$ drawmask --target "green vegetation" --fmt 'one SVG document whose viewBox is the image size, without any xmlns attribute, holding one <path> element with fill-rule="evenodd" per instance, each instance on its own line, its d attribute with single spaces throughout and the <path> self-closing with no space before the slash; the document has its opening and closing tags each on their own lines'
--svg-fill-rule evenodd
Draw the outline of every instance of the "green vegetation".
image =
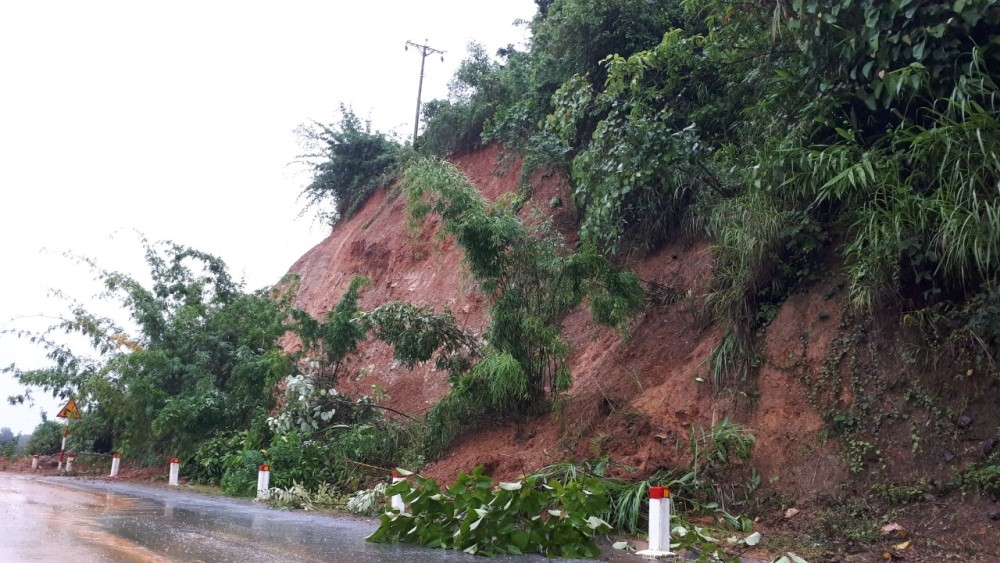
<svg viewBox="0 0 1000 563">
<path fill-rule="evenodd" d="M 313 179 L 303 190 L 301 196 L 306 200 L 306 209 L 317 207 L 321 217 L 332 225 L 353 215 L 368 198 L 375 188 L 388 182 L 394 173 L 394 169 L 402 147 L 394 140 L 386 135 L 372 129 L 370 122 L 363 122 L 352 110 L 340 105 L 341 121 L 335 125 L 326 125 L 315 122 L 308 126 L 302 126 L 298 132 L 308 152 L 300 157 L 313 171 Z"/>
<path fill-rule="evenodd" d="M 461 550 L 471 554 L 493 555 L 499 553 L 540 553 L 547 556 L 572 557 L 593 557 L 600 554 L 594 536 L 610 531 L 610 526 L 596 515 L 606 511 L 607 507 L 600 481 L 592 478 L 563 484 L 557 481 L 542 482 L 530 477 L 518 483 L 501 483 L 494 489 L 491 477 L 482 475 L 482 467 L 477 467 L 469 474 L 460 474 L 454 484 L 442 490 L 434 480 L 414 475 L 412 484 L 407 479 L 387 487 L 387 495 L 400 494 L 409 508 L 408 512 L 388 512 L 380 516 L 381 525 L 367 540 L 375 542 L 409 542 L 431 547 Z"/>
<path fill-rule="evenodd" d="M 451 372 L 452 391 L 428 415 L 432 452 L 439 453 L 453 437 L 479 419 L 513 418 L 541 413 L 559 393 L 569 388 L 571 378 L 566 361 L 570 347 L 561 335 L 560 320 L 586 298 L 596 322 L 621 328 L 646 305 L 643 291 L 634 273 L 620 270 L 590 247 L 570 253 L 549 221 L 537 217 L 524 222 L 517 217 L 521 201 L 487 203 L 455 166 L 437 159 L 420 159 L 406 169 L 401 182 L 413 220 L 420 221 L 432 213 L 441 217 L 444 233 L 453 236 L 464 251 L 465 263 L 481 292 L 489 297 L 490 326 L 483 336 L 485 342 L 480 361 L 468 371 Z"/>
<path fill-rule="evenodd" d="M 0 430 L 0 456 L 9 459 L 13 458 L 17 455 L 19 448 L 19 440 L 20 436 L 15 436 L 9 427 L 2 427 Z"/>
<path fill-rule="evenodd" d="M 43 420 L 33 431 L 26 447 L 28 455 L 49 455 L 59 453 L 61 446 L 61 442 L 64 425 L 53 421 Z"/>
<path fill-rule="evenodd" d="M 675 2 L 556 0 L 538 3 L 539 12 L 528 24 L 534 38 L 528 52 L 502 48 L 495 61 L 474 44 L 445 106 L 476 115 L 462 135 L 501 141 L 525 154 L 526 174 L 538 166 L 555 166 L 571 175 L 582 240 L 607 254 L 653 249 L 677 235 L 706 236 L 715 243 L 715 280 L 707 302 L 714 317 L 728 325 L 728 336 L 713 355 L 712 368 L 717 387 L 744 380 L 756 364 L 754 341 L 790 291 L 816 279 L 831 251 L 842 250 L 852 309 L 868 313 L 888 307 L 913 311 L 950 302 L 963 312 L 970 340 L 982 342 L 980 358 L 996 358 L 1000 349 L 984 312 L 997 306 L 996 287 L 1000 265 L 998 195 L 996 63 L 1000 47 L 993 34 L 1000 12 L 991 1 L 929 2 L 854 0 L 801 0 L 755 4 L 702 0 Z M 447 121 L 450 132 L 461 123 L 428 115 L 427 132 Z M 965 311 L 961 304 L 975 299 L 977 306 Z"/>
<path fill-rule="evenodd" d="M 296 282 L 290 279 L 276 288 L 247 293 L 231 279 L 223 262 L 212 255 L 170 243 L 145 244 L 152 283 L 148 288 L 130 276 L 93 267 L 106 290 L 104 297 L 119 305 L 130 321 L 124 325 L 73 305 L 72 314 L 41 334 L 13 333 L 45 347 L 53 366 L 36 370 L 4 369 L 29 389 L 11 402 L 30 401 L 33 387 L 62 398 L 75 397 L 84 417 L 72 424 L 70 451 L 119 452 L 138 463 L 155 464 L 171 456 L 181 457 L 186 477 L 197 482 L 220 485 L 226 494 L 249 495 L 255 493 L 257 466 L 266 462 L 281 468 L 272 479 L 276 487 L 304 486 L 315 490 L 327 483 L 351 491 L 383 477 L 384 468 L 402 464 L 420 464 L 423 430 L 419 421 L 403 423 L 387 419 L 370 397 L 346 397 L 333 388 L 339 368 L 368 333 L 397 346 L 394 354 L 408 365 L 431 359 L 440 347 L 439 363 L 467 366 L 476 340 L 457 329 L 451 314 L 437 315 L 423 308 L 391 303 L 364 313 L 357 308 L 359 292 L 368 280 L 357 278 L 325 320 L 316 320 L 289 305 Z M 58 453 L 63 425 L 48 420 L 37 428 L 28 444 L 33 453 Z M 85 335 L 96 357 L 83 356 L 57 338 L 59 332 Z M 299 353 L 286 354 L 279 341 L 291 333 L 305 345 Z M 286 393 L 279 403 L 279 382 Z"/>
<path fill-rule="evenodd" d="M 996 450 L 982 460 L 972 464 L 955 477 L 953 484 L 963 490 L 995 495 L 1000 494 L 1000 450 Z"/>
<path fill-rule="evenodd" d="M 442 489 L 434 480 L 414 475 L 385 489 L 387 495 L 399 494 L 408 507 L 404 513 L 389 509 L 380 516 L 381 525 L 368 541 L 402 541 L 433 547 L 484 554 L 537 552 L 547 556 L 595 557 L 599 552 L 594 538 L 613 530 L 641 536 L 648 528 L 645 507 L 651 486 L 668 486 L 675 508 L 673 542 L 675 550 L 698 549 L 706 560 L 739 561 L 739 552 L 751 545 L 741 541 L 728 550 L 704 528 L 689 525 L 687 518 L 707 514 L 715 517 L 722 531 L 749 533 L 752 521 L 726 512 L 741 503 L 732 494 L 742 477 L 756 477 L 747 465 L 755 438 L 739 425 L 723 419 L 709 429 L 691 428 L 689 445 L 690 462 L 687 466 L 659 472 L 643 481 L 629 482 L 603 476 L 611 464 L 606 458 L 583 464 L 565 462 L 549 466 L 516 482 L 496 484 L 478 468 L 460 476 L 452 486 Z M 757 484 L 752 484 L 740 495 L 743 500 Z"/>
<path fill-rule="evenodd" d="M 969 423 L 944 391 L 956 386 L 987 399 L 1000 374 L 1000 193 L 999 7 L 992 0 L 779 0 L 761 3 L 714 0 L 538 0 L 527 50 L 507 46 L 493 57 L 473 43 L 452 84 L 450 97 L 424 105 L 424 134 L 407 149 L 342 106 L 340 123 L 303 128 L 313 178 L 301 195 L 332 224 L 352 216 L 376 189 L 398 178 L 414 227 L 432 215 L 462 250 L 471 280 L 487 302 L 490 324 L 481 336 L 464 332 L 451 313 L 399 301 L 363 310 L 361 293 L 377 279 L 355 278 L 331 310 L 320 319 L 291 307 L 296 281 L 248 294 L 213 255 L 173 244 L 145 244 L 151 284 L 90 264 L 126 323 L 70 305 L 71 312 L 48 332 L 20 334 L 46 349 L 52 366 L 37 370 L 3 369 L 20 383 L 64 399 L 75 396 L 85 414 L 73 433 L 71 447 L 124 454 L 150 464 L 179 454 L 191 479 L 219 485 L 230 495 L 253 495 L 257 464 L 272 463 L 278 504 L 324 507 L 384 479 L 389 467 L 418 467 L 441 453 L 464 430 L 480 422 L 521 421 L 548 411 L 572 383 L 562 321 L 585 304 L 595 321 L 628 336 L 628 324 L 647 303 L 639 278 L 621 264 L 684 237 L 710 241 L 713 264 L 705 311 L 723 334 L 707 361 L 716 391 L 752 384 L 763 332 L 791 293 L 818 280 L 843 279 L 847 297 L 839 328 L 818 375 L 806 363 L 810 334 L 800 333 L 802 351 L 776 367 L 797 374 L 827 426 L 821 438 L 843 438 L 842 461 L 856 474 L 892 463 L 875 434 L 884 425 L 903 425 L 904 448 L 916 454 L 947 429 L 957 437 Z M 607 464 L 563 464 L 498 488 L 477 470 L 446 490 L 420 477 L 387 490 L 404 494 L 414 513 L 385 515 L 374 538 L 481 552 L 594 556 L 594 536 L 612 527 L 635 534 L 643 529 L 640 508 L 651 483 L 669 485 L 680 508 L 713 516 L 721 527 L 747 533 L 752 523 L 741 513 L 760 480 L 748 463 L 755 439 L 744 428 L 724 419 L 708 429 L 694 427 L 681 452 L 691 465 L 661 470 L 639 483 L 599 479 Z M 448 375 L 451 391 L 420 421 L 391 416 L 373 397 L 350 397 L 336 390 L 367 338 L 390 344 L 395 359 L 409 367 L 429 360 Z M 495 141 L 524 157 L 520 189 L 489 203 L 444 156 Z M 543 168 L 564 174 L 570 181 L 572 211 L 580 238 L 570 246 L 544 213 L 529 208 L 532 173 Z M 879 512 L 871 503 L 842 498 L 819 518 L 819 534 L 872 541 Z M 955 365 L 946 381 L 895 380 L 879 362 L 889 348 L 878 336 L 886 321 L 909 330 L 898 360 L 907 367 Z M 990 494 L 1000 489 L 993 431 L 978 458 L 953 475 L 951 487 Z M 918 502 L 925 484 L 901 482 L 875 489 L 886 502 Z M 42 453 L 58 445 L 59 425 L 47 421 L 36 430 L 30 447 Z M 686 527 L 683 541 L 711 554 L 708 531 Z M 85 337 L 95 357 L 81 355 L 58 339 L 63 332 Z M 350 500 L 358 511 L 372 511 L 378 504 L 371 492 Z M 281 348 L 287 337 L 302 344 L 294 355 Z M 928 416 L 919 423 L 907 417 L 917 407 Z M 884 402 L 892 390 L 901 403 Z"/>
<path fill-rule="evenodd" d="M 950 303 L 960 306 L 977 295 L 991 296 L 964 317 L 987 357 L 996 358 L 997 338 L 976 312 L 997 306 L 996 289 L 1000 260 L 1000 200 L 995 188 L 999 164 L 995 65 L 1000 47 L 991 31 L 1000 21 L 1000 11 L 990 0 L 962 1 L 795 0 L 752 5 L 718 1 L 555 0 L 543 2 L 529 23 L 533 41 L 525 52 L 508 45 L 492 57 L 474 43 L 453 81 L 449 99 L 430 101 L 424 109 L 425 133 L 418 146 L 425 154 L 442 155 L 497 140 L 525 155 L 524 193 L 531 193 L 526 176 L 539 166 L 555 166 L 570 175 L 583 241 L 604 255 L 653 249 L 679 235 L 706 236 L 715 243 L 715 279 L 708 303 L 715 318 L 727 324 L 729 336 L 712 358 L 716 385 L 745 380 L 754 366 L 754 341 L 792 289 L 817 278 L 820 262 L 839 249 L 853 310 L 870 312 L 888 307 L 915 310 Z M 373 133 L 346 111 L 336 146 L 350 149 L 354 162 Z M 387 166 L 327 183 L 321 167 L 311 188 L 336 185 L 364 195 Z M 371 164 L 386 162 L 400 155 L 387 149 L 367 158 Z M 339 214 L 363 199 L 337 194 Z M 337 168 L 340 155 L 321 166 Z"/>
<path fill-rule="evenodd" d="M 757 363 L 755 342 L 790 291 L 816 280 L 832 252 L 844 254 L 840 272 L 847 278 L 851 309 L 866 314 L 887 310 L 919 311 L 944 305 L 973 345 L 968 347 L 994 371 L 1000 346 L 988 312 L 996 308 L 1000 250 L 997 142 L 996 62 L 1000 47 L 991 32 L 1000 20 L 1000 11 L 991 1 L 931 2 L 852 0 L 799 0 L 755 5 L 707 0 L 660 2 L 557 0 L 543 2 L 529 23 L 533 41 L 525 52 L 508 45 L 492 57 L 474 43 L 453 81 L 449 98 L 426 104 L 424 136 L 417 145 L 424 154 L 442 155 L 497 140 L 524 154 L 525 168 L 517 210 L 531 191 L 529 173 L 546 165 L 570 175 L 582 242 L 602 256 L 651 250 L 677 236 L 707 237 L 714 243 L 715 273 L 707 304 L 728 335 L 712 355 L 711 367 L 716 388 L 747 380 Z M 361 130 L 345 121 L 344 131 Z"/>
<path fill-rule="evenodd" d="M 760 484 L 760 480 L 750 461 L 756 438 L 743 425 L 724 419 L 716 422 L 708 429 L 697 426 L 690 428 L 688 439 L 678 450 L 678 458 L 687 460 L 686 465 L 660 470 L 642 480 L 622 480 L 603 477 L 614 464 L 607 458 L 599 458 L 593 462 L 577 463 L 568 461 L 551 465 L 534 474 L 544 480 L 572 481 L 587 475 L 602 477 L 604 481 L 603 488 L 608 496 L 608 511 L 598 514 L 617 530 L 628 534 L 641 535 L 648 530 L 646 508 L 650 486 L 665 486 L 670 490 L 673 506 L 683 514 L 691 516 L 710 515 L 721 525 L 730 530 L 750 532 L 751 523 L 747 518 L 733 515 L 736 510 L 746 508 L 747 501 Z"/>
<path fill-rule="evenodd" d="M 214 256 L 174 244 L 146 244 L 146 258 L 152 284 L 147 287 L 129 275 L 93 268 L 109 302 L 117 302 L 128 318 L 127 326 L 73 304 L 71 314 L 42 335 L 23 335 L 46 348 L 52 367 L 27 371 L 11 366 L 4 370 L 25 386 L 37 387 L 60 398 L 76 397 L 90 430 L 89 439 L 107 451 L 111 445 L 128 457 L 152 462 L 166 455 L 191 456 L 201 442 L 222 431 L 251 428 L 259 441 L 264 439 L 263 417 L 274 406 L 273 386 L 292 371 L 293 363 L 279 348 L 277 340 L 287 329 L 284 320 L 289 307 L 287 299 L 264 291 L 246 293 L 229 275 L 223 262 Z M 84 357 L 53 337 L 60 332 L 79 334 L 88 340 L 97 357 Z M 75 440 L 87 439 L 82 425 L 76 426 Z M 12 398 L 19 402 L 30 398 L 30 394 Z"/>
</svg>

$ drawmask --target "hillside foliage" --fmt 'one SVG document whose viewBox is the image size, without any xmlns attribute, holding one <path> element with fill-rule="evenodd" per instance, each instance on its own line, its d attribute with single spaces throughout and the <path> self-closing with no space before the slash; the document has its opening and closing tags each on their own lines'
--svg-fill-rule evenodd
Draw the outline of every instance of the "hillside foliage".
<svg viewBox="0 0 1000 563">
<path fill-rule="evenodd" d="M 219 432 L 246 429 L 261 433 L 264 418 L 274 405 L 273 385 L 293 372 L 293 363 L 276 342 L 287 329 L 288 299 L 261 291 L 246 293 L 219 258 L 181 245 L 146 243 L 146 259 L 152 283 L 145 285 L 133 276 L 92 266 L 105 290 L 104 299 L 121 307 L 124 319 L 95 314 L 80 305 L 71 305 L 71 313 L 43 333 L 22 335 L 45 348 L 52 367 L 25 371 L 12 366 L 4 370 L 27 387 L 36 387 L 64 400 L 75 396 L 81 409 L 89 414 L 84 423 L 90 427 L 90 433 L 78 427 L 74 439 L 83 440 L 85 436 L 134 458 L 152 460 L 164 455 L 192 455 L 198 444 Z M 58 339 L 60 333 L 80 334 L 90 342 L 92 355 L 78 350 Z M 30 399 L 30 394 L 11 398 L 19 403 Z M 91 450 L 94 444 L 77 444 Z"/>
<path fill-rule="evenodd" d="M 728 336 L 712 358 L 718 384 L 747 376 L 754 336 L 793 288 L 817 278 L 819 263 L 834 252 L 843 256 L 852 312 L 937 308 L 977 349 L 983 367 L 994 366 L 1000 350 L 997 332 L 973 321 L 961 304 L 995 295 L 1000 269 L 997 66 L 1000 44 L 996 32 L 1000 9 L 994 1 L 808 0 L 736 3 L 707 0 L 660 2 L 557 0 L 545 3 L 529 25 L 534 36 L 527 52 L 502 49 L 503 64 L 476 64 L 457 103 L 492 108 L 482 134 L 525 152 L 527 167 L 554 166 L 571 176 L 583 240 L 609 255 L 652 250 L 674 237 L 706 237 L 715 243 L 715 281 L 707 302 L 718 319 L 729 326 Z M 472 61 L 482 61 L 482 51 L 473 51 Z"/>
<path fill-rule="evenodd" d="M 482 417 L 512 418 L 541 412 L 572 383 L 568 365 L 569 343 L 562 337 L 560 320 L 586 298 L 596 322 L 624 330 L 627 324 L 645 306 L 645 296 L 635 273 L 620 270 L 589 246 L 571 253 L 549 220 L 540 218 L 523 222 L 517 215 L 517 201 L 488 203 L 452 164 L 431 158 L 416 161 L 405 170 L 401 183 L 413 221 L 422 221 L 429 213 L 442 217 L 444 233 L 454 236 L 464 253 L 465 262 L 480 291 L 490 298 L 490 324 L 483 337 L 485 344 L 480 361 L 468 371 L 452 371 L 452 392 L 431 410 L 429 417 L 433 451 L 440 451 L 450 439 Z"/>
<path fill-rule="evenodd" d="M 970 298 L 994 295 L 1000 266 L 996 75 L 1000 10 L 994 1 L 777 0 L 753 4 L 708 0 L 636 1 L 555 0 L 538 3 L 538 14 L 525 23 L 533 36 L 529 45 L 504 47 L 494 57 L 474 42 L 452 81 L 450 98 L 425 105 L 424 134 L 417 144 L 424 154 L 443 156 L 496 140 L 525 155 L 525 181 L 539 166 L 560 169 L 571 177 L 582 239 L 607 256 L 650 250 L 677 236 L 707 237 L 715 243 L 715 288 L 707 300 L 715 315 L 729 326 L 726 342 L 712 357 L 718 383 L 747 376 L 754 336 L 792 289 L 816 277 L 819 263 L 832 252 L 843 255 L 852 311 L 946 308 L 945 316 L 982 349 L 984 361 L 997 358 L 1000 335 L 959 312 Z M 389 168 L 381 166 L 397 156 L 388 141 L 347 112 L 341 126 L 316 129 L 332 152 L 305 193 L 335 195 L 337 217 L 356 207 Z"/>
<path fill-rule="evenodd" d="M 478 368 L 453 381 L 453 391 L 434 411 L 441 415 L 455 400 L 454 421 L 485 410 L 456 399 L 479 381 L 474 397 L 516 397 L 532 384 L 487 387 L 485 381 L 533 382 L 550 391 L 562 388 L 558 361 L 540 372 L 518 346 L 524 339 L 505 349 L 504 333 L 530 316 L 524 303 L 565 304 L 558 282 L 540 289 L 545 298 L 516 295 L 518 307 L 507 308 L 510 258 L 534 255 L 532 267 L 549 281 L 571 255 L 555 240 L 533 247 L 548 236 L 536 224 L 514 221 L 531 192 L 531 174 L 543 168 L 569 177 L 583 252 L 612 262 L 654 251 L 673 239 L 710 241 L 714 275 L 704 301 L 706 314 L 724 330 L 707 362 L 716 391 L 753 387 L 762 335 L 786 298 L 821 279 L 845 280 L 845 329 L 862 335 L 884 319 L 917 336 L 899 362 L 960 363 L 980 387 L 1000 377 L 1000 330 L 992 319 L 1000 304 L 1000 175 L 997 83 L 1000 7 L 993 0 L 774 0 L 753 3 L 713 0 L 635 1 L 545 0 L 527 26 L 532 38 L 527 46 L 509 45 L 492 55 L 475 42 L 452 82 L 450 97 L 427 104 L 420 153 L 439 157 L 495 141 L 525 158 L 519 194 L 489 207 L 457 189 L 461 178 L 442 179 L 452 173 L 407 159 L 408 188 L 425 199 L 412 206 L 418 215 L 430 211 L 441 214 L 446 229 L 463 247 L 470 270 L 492 302 L 490 335 Z M 829 394 L 827 404 L 817 404 L 833 433 L 858 432 L 858 410 Z M 542 314 L 532 333 L 542 357 L 563 358 L 558 337 L 541 329 L 556 318 Z M 836 351 L 827 360 L 826 370 L 857 369 L 856 353 Z"/>
<path fill-rule="evenodd" d="M 370 121 L 364 121 L 349 108 L 341 104 L 340 108 L 341 120 L 336 124 L 324 124 L 316 122 L 301 126 L 297 132 L 307 152 L 299 158 L 312 171 L 312 179 L 303 189 L 300 195 L 305 201 L 305 210 L 315 208 L 320 218 L 332 225 L 354 214 L 367 199 L 375 188 L 386 183 L 391 177 L 402 148 L 393 138 L 372 129 Z"/>
</svg>

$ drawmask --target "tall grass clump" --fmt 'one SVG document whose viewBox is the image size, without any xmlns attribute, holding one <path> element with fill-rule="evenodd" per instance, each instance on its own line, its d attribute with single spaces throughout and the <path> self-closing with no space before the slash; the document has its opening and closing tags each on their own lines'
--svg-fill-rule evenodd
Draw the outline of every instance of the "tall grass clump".
<svg viewBox="0 0 1000 563">
<path fill-rule="evenodd" d="M 608 512 L 600 514 L 614 529 L 627 534 L 640 535 L 648 530 L 647 511 L 650 486 L 664 486 L 668 488 L 679 518 L 684 519 L 698 515 L 710 515 L 726 527 L 741 531 L 749 531 L 749 519 L 738 514 L 760 484 L 760 477 L 749 463 L 755 443 L 755 438 L 746 427 L 723 418 L 708 428 L 693 426 L 689 429 L 688 440 L 681 445 L 677 453 L 687 458 L 687 464 L 679 467 L 660 469 L 644 479 L 633 481 L 605 477 L 606 472 L 615 464 L 605 457 L 591 462 L 562 462 L 539 469 L 533 476 L 546 481 L 557 480 L 563 482 L 575 481 L 585 476 L 602 478 L 608 498 Z"/>
</svg>

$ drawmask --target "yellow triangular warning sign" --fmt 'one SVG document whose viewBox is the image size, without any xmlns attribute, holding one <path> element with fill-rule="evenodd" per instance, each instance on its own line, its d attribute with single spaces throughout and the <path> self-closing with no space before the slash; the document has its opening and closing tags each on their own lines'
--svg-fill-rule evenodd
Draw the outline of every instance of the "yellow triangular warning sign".
<svg viewBox="0 0 1000 563">
<path fill-rule="evenodd" d="M 81 415 L 78 407 L 75 401 L 72 397 L 66 405 L 56 416 L 59 418 L 76 419 L 80 419 Z"/>
</svg>

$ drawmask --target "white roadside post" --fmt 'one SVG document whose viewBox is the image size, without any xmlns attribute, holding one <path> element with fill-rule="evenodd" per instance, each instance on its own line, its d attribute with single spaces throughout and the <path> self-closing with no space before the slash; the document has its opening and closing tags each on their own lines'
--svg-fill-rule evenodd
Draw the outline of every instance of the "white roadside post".
<svg viewBox="0 0 1000 563">
<path fill-rule="evenodd" d="M 37 454 L 33 454 L 32 458 L 31 469 L 34 471 L 38 469 L 39 463 L 39 455 Z"/>
<path fill-rule="evenodd" d="M 68 424 L 64 429 L 61 443 L 61 447 L 58 467 L 57 469 L 60 473 L 63 472 L 66 442 L 68 433 Z"/>
<path fill-rule="evenodd" d="M 391 508 L 400 512 L 405 512 L 405 504 L 400 494 L 391 496 L 390 503 Z M 403 480 L 403 476 L 397 471 L 393 469 L 392 478 L 392 483 L 395 484 Z"/>
<path fill-rule="evenodd" d="M 117 477 L 119 472 L 120 466 L 120 453 L 114 453 L 113 455 L 111 468 L 110 473 L 110 477 Z"/>
<path fill-rule="evenodd" d="M 170 462 L 169 477 L 169 485 L 175 486 L 179 485 L 179 458 L 171 458 Z"/>
<path fill-rule="evenodd" d="M 652 486 L 649 489 L 650 498 L 649 505 L 649 544 L 648 549 L 637 552 L 637 555 L 652 557 L 671 556 L 675 554 L 670 551 L 670 492 L 666 487 Z"/>
<path fill-rule="evenodd" d="M 257 497 L 255 498 L 265 500 L 269 499 L 269 465 L 259 465 L 259 469 L 257 485 Z"/>
<path fill-rule="evenodd" d="M 66 470 L 67 473 L 72 471 L 72 466 L 76 456 L 74 453 L 70 453 L 67 457 Z"/>
</svg>

